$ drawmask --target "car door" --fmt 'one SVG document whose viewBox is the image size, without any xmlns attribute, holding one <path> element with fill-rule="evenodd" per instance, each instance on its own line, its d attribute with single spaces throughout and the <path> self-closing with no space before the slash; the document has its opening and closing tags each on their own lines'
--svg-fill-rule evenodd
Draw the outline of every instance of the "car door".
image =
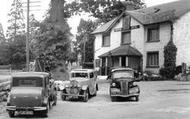
<svg viewBox="0 0 190 119">
<path fill-rule="evenodd" d="M 90 78 L 91 82 L 91 86 L 92 90 L 91 88 L 92 92 L 91 94 L 93 94 L 91 95 L 95 94 L 96 90 L 96 79 L 95 72 L 91 72 Z"/>
</svg>

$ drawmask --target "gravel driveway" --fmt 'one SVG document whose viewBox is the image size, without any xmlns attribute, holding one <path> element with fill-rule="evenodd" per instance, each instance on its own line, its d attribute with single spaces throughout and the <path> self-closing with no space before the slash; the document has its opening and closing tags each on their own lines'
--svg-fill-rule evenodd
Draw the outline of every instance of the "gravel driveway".
<svg viewBox="0 0 190 119">
<path fill-rule="evenodd" d="M 48 119 L 190 119 L 190 82 L 165 81 L 156 81 L 154 82 L 138 82 L 141 90 L 140 98 L 139 102 L 129 101 L 111 102 L 109 95 L 109 87 L 108 83 L 99 84 L 99 89 L 98 93 L 96 97 L 92 97 L 87 103 L 78 101 L 62 101 L 59 96 L 57 105 L 50 110 Z M 4 112 L 0 115 L 0 119 L 9 119 L 8 114 Z M 38 118 L 40 117 L 28 116 L 17 116 L 17 119 L 22 118 Z"/>
</svg>

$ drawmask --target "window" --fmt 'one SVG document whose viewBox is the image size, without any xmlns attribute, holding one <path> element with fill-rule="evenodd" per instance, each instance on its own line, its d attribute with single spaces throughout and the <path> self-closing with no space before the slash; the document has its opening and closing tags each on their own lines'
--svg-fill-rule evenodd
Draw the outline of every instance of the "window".
<svg viewBox="0 0 190 119">
<path fill-rule="evenodd" d="M 131 42 L 131 33 L 129 32 L 122 32 L 122 37 L 121 44 L 130 44 Z"/>
<path fill-rule="evenodd" d="M 106 65 L 106 58 L 104 56 L 102 59 L 102 67 L 105 67 Z"/>
<path fill-rule="evenodd" d="M 159 41 L 159 28 L 156 24 L 156 26 L 152 26 L 148 28 L 148 36 L 147 34 L 148 40 L 147 38 L 148 42 L 154 42 Z"/>
<path fill-rule="evenodd" d="M 130 29 L 131 17 L 129 16 L 125 16 L 123 19 L 123 28 L 126 29 Z"/>
<path fill-rule="evenodd" d="M 102 44 L 103 47 L 107 47 L 110 46 L 110 35 L 103 35 Z"/>
<path fill-rule="evenodd" d="M 15 87 L 42 87 L 43 85 L 43 79 L 39 77 L 14 77 L 13 79 L 12 86 Z"/>
<path fill-rule="evenodd" d="M 148 52 L 147 55 L 147 67 L 158 67 L 159 65 L 159 52 Z"/>
<path fill-rule="evenodd" d="M 95 65 L 96 67 L 100 67 L 100 59 L 95 59 Z"/>
</svg>

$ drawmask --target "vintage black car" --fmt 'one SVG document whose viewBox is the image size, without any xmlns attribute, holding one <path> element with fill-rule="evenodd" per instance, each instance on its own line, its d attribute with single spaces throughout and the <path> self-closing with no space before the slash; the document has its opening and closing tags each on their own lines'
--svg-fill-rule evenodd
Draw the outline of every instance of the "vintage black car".
<svg viewBox="0 0 190 119">
<path fill-rule="evenodd" d="M 50 77 L 49 73 L 41 72 L 19 72 L 21 73 L 16 73 L 12 75 L 11 88 L 11 90 L 8 97 L 7 102 L 6 110 L 7 110 L 10 117 L 14 117 L 15 116 L 15 112 L 17 112 L 20 114 L 40 114 L 40 116 L 47 116 L 48 112 L 48 111 L 53 104 L 56 105 L 57 99 L 57 94 L 55 89 L 53 85 L 50 81 L 51 77 Z"/>
<path fill-rule="evenodd" d="M 140 80 L 136 80 L 138 79 L 134 77 L 134 70 L 130 68 L 114 68 L 116 69 L 112 69 L 110 77 L 109 77 L 111 81 L 110 86 L 110 96 L 112 101 L 116 101 L 117 97 L 130 98 L 134 97 L 137 102 L 139 99 L 140 90 L 139 86 L 134 84 L 134 82 L 138 81 Z"/>
<path fill-rule="evenodd" d="M 72 99 L 75 98 L 76 99 L 80 98 L 85 102 L 87 102 L 89 98 L 89 96 L 95 96 L 97 93 L 98 85 L 96 81 L 97 79 L 97 75 L 95 70 L 91 69 L 75 69 L 71 71 L 70 83 L 66 84 L 65 85 L 61 95 L 62 100 L 66 100 L 68 98 Z"/>
</svg>

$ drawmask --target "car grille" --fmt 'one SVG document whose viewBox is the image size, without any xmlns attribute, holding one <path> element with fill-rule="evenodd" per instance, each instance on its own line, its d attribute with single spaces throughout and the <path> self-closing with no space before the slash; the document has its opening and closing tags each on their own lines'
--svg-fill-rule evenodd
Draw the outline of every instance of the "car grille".
<svg viewBox="0 0 190 119">
<path fill-rule="evenodd" d="M 128 82 L 124 81 L 122 81 L 120 82 L 121 88 L 121 94 L 128 94 L 128 90 L 129 92 L 128 87 Z"/>
<path fill-rule="evenodd" d="M 41 106 L 41 99 L 38 98 L 38 99 L 35 97 L 17 97 L 14 99 L 12 99 L 11 104 L 12 105 L 19 107 L 30 107 Z"/>
<path fill-rule="evenodd" d="M 76 87 L 69 87 L 71 88 L 67 89 L 67 93 L 72 94 L 78 94 L 79 93 L 79 89 Z"/>
</svg>

